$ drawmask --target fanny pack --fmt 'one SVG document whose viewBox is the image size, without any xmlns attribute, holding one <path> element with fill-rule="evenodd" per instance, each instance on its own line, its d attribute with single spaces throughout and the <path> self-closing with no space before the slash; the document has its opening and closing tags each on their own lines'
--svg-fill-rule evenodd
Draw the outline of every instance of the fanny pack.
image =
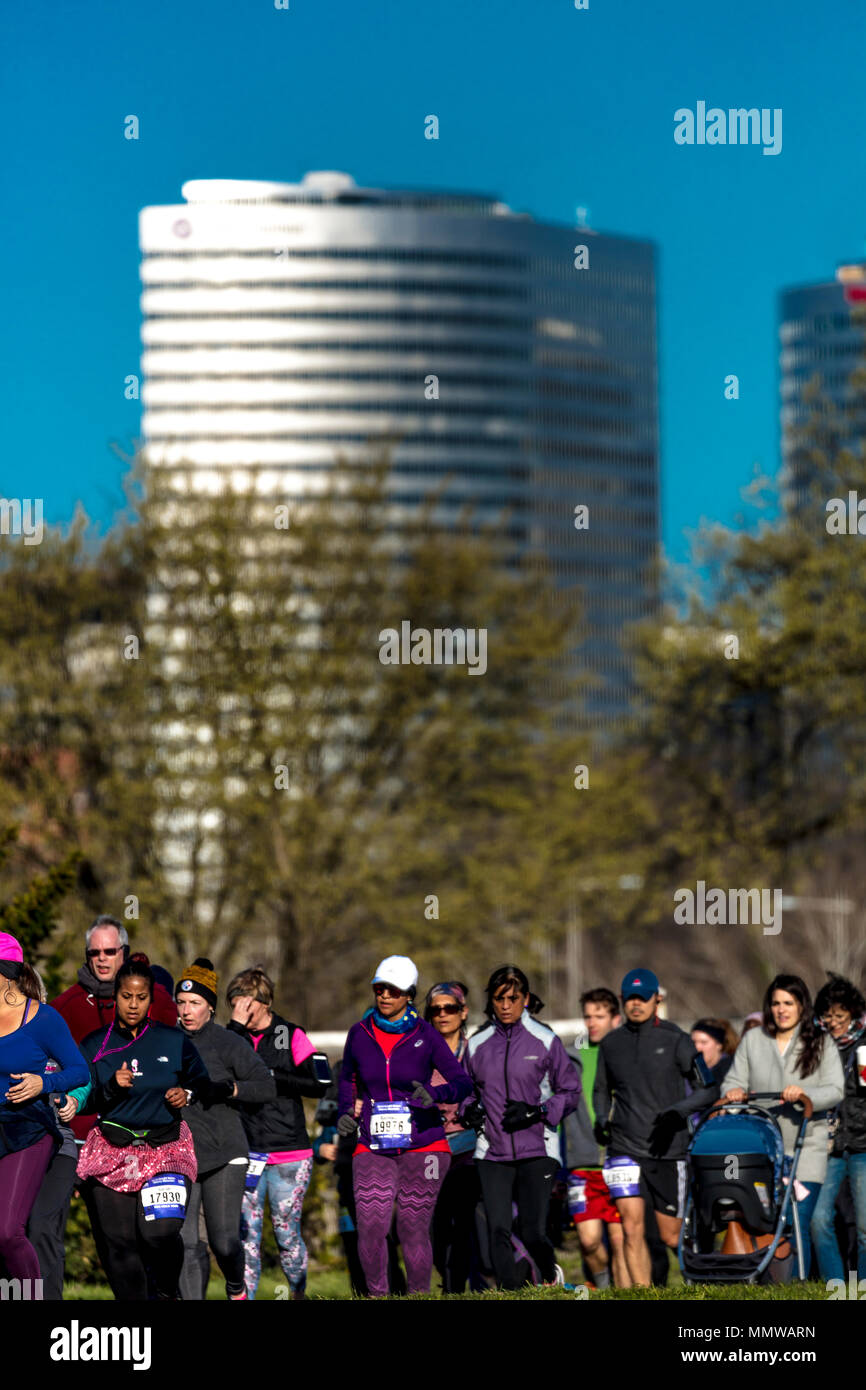
<svg viewBox="0 0 866 1390">
<path fill-rule="evenodd" d="M 475 1150 L 478 1137 L 473 1129 L 450 1132 L 446 1137 L 452 1155 L 457 1155 Z"/>
<path fill-rule="evenodd" d="M 102 1135 L 110 1145 L 120 1148 L 145 1145 L 154 1148 L 179 1140 L 181 1120 L 177 1118 L 164 1125 L 141 1130 L 134 1130 L 118 1123 L 104 1119 L 100 1120 L 98 1127 Z"/>
</svg>

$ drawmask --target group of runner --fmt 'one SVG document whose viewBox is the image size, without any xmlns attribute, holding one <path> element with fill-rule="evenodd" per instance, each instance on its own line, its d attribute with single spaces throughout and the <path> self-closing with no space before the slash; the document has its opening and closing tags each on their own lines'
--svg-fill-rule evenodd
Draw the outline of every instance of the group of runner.
<svg viewBox="0 0 866 1390">
<path fill-rule="evenodd" d="M 581 996 L 586 1034 L 570 1049 L 537 1017 L 543 1007 L 522 970 L 510 963 L 493 971 L 486 988 L 486 1024 L 468 1034 L 468 990 L 458 979 L 436 982 L 418 1002 L 418 972 L 410 957 L 390 955 L 373 972 L 371 1004 L 349 1030 L 336 1079 L 301 1027 L 275 1013 L 273 984 L 261 968 L 242 971 L 228 985 L 229 1024 L 217 1025 L 218 978 L 210 961 L 198 957 L 176 983 L 131 948 L 119 921 L 100 916 L 87 933 L 85 962 L 74 985 L 48 1007 L 40 980 L 15 938 L 0 932 L 0 1270 L 10 1279 L 42 1279 L 43 1298 L 63 1297 L 66 1216 L 76 1187 L 86 1203 L 100 1260 L 116 1300 L 205 1298 L 212 1250 L 230 1302 L 254 1298 L 260 1275 L 264 1205 L 268 1200 L 282 1268 L 293 1299 L 305 1298 L 308 1259 L 300 1222 L 315 1159 L 335 1164 L 343 1240 L 354 1292 L 372 1297 L 429 1291 L 435 1263 L 445 1292 L 564 1283 L 555 1255 L 557 1192 L 567 1185 L 567 1213 L 577 1230 L 587 1283 L 597 1288 L 664 1282 L 683 1218 L 692 1119 L 721 1099 L 743 1101 L 749 1092 L 777 1092 L 786 1151 L 792 1152 L 803 1097 L 813 1102 L 796 1184 L 808 1274 L 810 1229 L 820 1278 L 840 1277 L 850 1260 L 866 1278 L 866 1005 L 856 985 L 833 975 L 813 1004 L 806 984 L 796 975 L 777 975 L 739 1040 L 727 1019 L 702 1018 L 688 1034 L 659 1015 L 660 983 L 649 969 L 629 971 L 616 994 L 602 986 Z M 851 1210 L 852 1250 L 839 1248 L 839 1203 L 844 1194 Z M 319 1132 L 312 1142 L 305 1121 L 304 1098 L 319 1098 Z"/>
</svg>

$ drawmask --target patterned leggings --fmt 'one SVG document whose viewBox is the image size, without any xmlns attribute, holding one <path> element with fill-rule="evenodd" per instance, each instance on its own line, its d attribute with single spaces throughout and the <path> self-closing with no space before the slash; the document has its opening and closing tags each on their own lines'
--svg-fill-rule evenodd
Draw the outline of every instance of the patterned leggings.
<svg viewBox="0 0 866 1390">
<path fill-rule="evenodd" d="M 395 1200 L 397 1207 L 397 1231 L 405 1263 L 409 1293 L 429 1292 L 433 1261 L 431 1237 L 431 1222 L 441 1186 L 451 1162 L 451 1153 L 404 1150 L 391 1153 L 360 1152 L 353 1158 L 353 1180 L 358 1232 L 358 1251 L 371 1298 L 389 1294 L 387 1236 L 390 1229 Z"/>
<path fill-rule="evenodd" d="M 302 1293 L 306 1285 L 308 1258 L 301 1232 L 301 1220 L 303 1201 L 312 1175 L 313 1159 L 307 1158 L 296 1162 L 266 1165 L 256 1189 L 244 1193 L 241 1217 L 241 1238 L 244 1250 L 245 1264 L 244 1280 L 248 1299 L 254 1299 L 260 1276 L 261 1264 L 260 1252 L 265 1199 L 269 1198 L 272 1223 L 280 1254 L 280 1262 L 292 1293 Z"/>
</svg>

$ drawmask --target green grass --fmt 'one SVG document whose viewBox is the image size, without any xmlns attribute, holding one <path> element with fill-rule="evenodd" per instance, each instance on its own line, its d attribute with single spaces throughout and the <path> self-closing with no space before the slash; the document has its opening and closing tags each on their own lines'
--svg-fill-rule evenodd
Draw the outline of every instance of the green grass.
<svg viewBox="0 0 866 1390">
<path fill-rule="evenodd" d="M 588 1301 L 706 1302 L 710 1301 L 828 1301 L 827 1290 L 822 1282 L 762 1286 L 750 1285 L 684 1285 L 675 1255 L 670 1251 L 668 1286 L 637 1289 L 615 1289 L 588 1292 Z M 343 1301 L 352 1299 L 348 1277 L 343 1264 L 312 1261 L 308 1277 L 307 1295 L 310 1300 Z M 575 1301 L 576 1295 L 558 1288 L 534 1289 L 510 1293 L 493 1290 L 484 1293 L 446 1296 L 438 1292 L 438 1277 L 434 1274 L 434 1291 L 427 1295 L 412 1295 L 413 1301 L 563 1300 Z M 289 1301 L 287 1284 L 276 1264 L 276 1247 L 269 1224 L 266 1228 L 265 1269 L 257 1293 L 258 1301 Z M 576 1231 L 566 1233 L 556 1256 L 569 1283 L 582 1285 L 584 1277 Z M 70 1284 L 66 1288 L 66 1300 L 108 1300 L 112 1297 L 106 1284 Z M 223 1281 L 218 1273 L 209 1281 L 207 1300 L 221 1302 L 225 1299 Z"/>
<path fill-rule="evenodd" d="M 739 1285 L 678 1287 L 598 1291 L 589 1293 L 588 1301 L 651 1301 L 656 1302 L 741 1301 L 827 1301 L 827 1291 L 822 1283 L 815 1281 L 804 1285 L 770 1286 Z M 576 1295 L 560 1288 L 532 1289 L 515 1292 L 492 1291 L 461 1295 L 420 1294 L 411 1296 L 411 1301 L 487 1301 L 508 1300 L 525 1301 L 536 1300 L 575 1301 Z M 311 1277 L 308 1287 L 308 1299 L 324 1301 L 351 1299 L 347 1279 L 338 1273 Z M 66 1301 L 91 1301 L 110 1300 L 111 1294 L 105 1286 L 67 1285 Z M 259 1301 L 276 1301 L 277 1280 L 263 1280 L 256 1295 Z M 208 1301 L 223 1301 L 224 1293 L 221 1283 L 212 1280 L 208 1290 Z M 394 1299 L 382 1301 L 407 1301 Z"/>
<path fill-rule="evenodd" d="M 742 1285 L 684 1285 L 675 1258 L 671 1254 L 669 1282 L 665 1288 L 617 1289 L 588 1292 L 588 1301 L 642 1301 L 663 1302 L 744 1301 L 827 1301 L 827 1290 L 822 1282 L 768 1286 Z M 491 1291 L 460 1296 L 443 1295 L 436 1291 L 426 1295 L 412 1295 L 412 1301 L 437 1301 L 562 1300 L 575 1301 L 577 1294 L 558 1288 L 509 1292 Z M 341 1266 L 313 1266 L 308 1277 L 307 1295 L 310 1300 L 337 1301 L 350 1300 L 352 1296 L 347 1275 Z M 558 1255 L 567 1281 L 580 1285 L 583 1279 L 580 1257 L 576 1249 L 576 1238 L 570 1233 Z M 258 1301 L 289 1301 L 285 1281 L 278 1273 L 265 1272 L 256 1293 Z M 68 1284 L 66 1292 L 66 1300 L 108 1300 L 111 1296 L 106 1285 Z M 210 1279 L 207 1295 L 208 1301 L 225 1301 L 224 1284 L 219 1277 Z"/>
</svg>

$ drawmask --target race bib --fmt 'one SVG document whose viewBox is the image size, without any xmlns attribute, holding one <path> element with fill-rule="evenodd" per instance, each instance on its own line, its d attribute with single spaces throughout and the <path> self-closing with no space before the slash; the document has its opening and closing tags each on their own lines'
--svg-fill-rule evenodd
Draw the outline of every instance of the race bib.
<svg viewBox="0 0 866 1390">
<path fill-rule="evenodd" d="M 373 1102 L 370 1123 L 371 1149 L 379 1150 L 405 1149 L 411 1142 L 411 1112 L 408 1104 L 402 1102 Z"/>
<path fill-rule="evenodd" d="M 586 1191 L 587 1184 L 586 1179 L 573 1176 L 569 1177 L 567 1188 L 567 1197 L 569 1213 L 573 1217 L 584 1214 L 587 1208 Z"/>
<path fill-rule="evenodd" d="M 640 1165 L 626 1156 L 615 1156 L 607 1159 L 603 1167 L 603 1176 L 612 1198 L 636 1197 L 640 1195 Z"/>
<path fill-rule="evenodd" d="M 186 1212 L 187 1194 L 183 1176 L 175 1173 L 160 1173 L 146 1181 L 141 1189 L 141 1199 L 146 1221 L 169 1218 L 184 1219 Z"/>
<path fill-rule="evenodd" d="M 256 1152 L 250 1151 L 245 1181 L 245 1191 L 252 1191 L 256 1190 L 267 1162 L 267 1152 Z"/>
</svg>

